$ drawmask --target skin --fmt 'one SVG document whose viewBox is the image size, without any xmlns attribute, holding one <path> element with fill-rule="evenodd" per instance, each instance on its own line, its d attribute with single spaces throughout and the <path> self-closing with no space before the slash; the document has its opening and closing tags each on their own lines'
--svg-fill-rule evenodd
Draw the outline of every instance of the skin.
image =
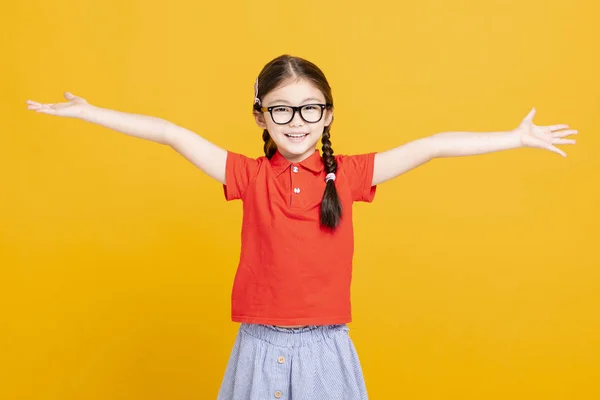
<svg viewBox="0 0 600 400">
<path fill-rule="evenodd" d="M 532 109 L 516 128 L 508 131 L 492 132 L 443 132 L 413 140 L 386 151 L 376 153 L 372 185 L 378 185 L 409 171 L 435 158 L 468 156 L 518 148 L 535 148 L 545 150 L 566 157 L 566 153 L 555 145 L 575 144 L 575 140 L 565 138 L 578 133 L 566 124 L 539 126 L 533 123 L 536 110 Z M 160 118 L 117 111 L 91 105 L 84 99 L 66 91 L 65 95 L 66 103 L 43 103 L 27 100 L 28 109 L 38 113 L 82 119 L 129 135 L 169 146 L 211 177 L 224 185 L 227 152 L 194 132 Z M 262 129 L 267 129 L 281 154 L 291 162 L 301 162 L 313 154 L 325 127 L 331 124 L 333 119 L 333 109 L 327 109 L 318 123 L 307 123 L 296 113 L 293 120 L 284 125 L 275 124 L 268 113 L 254 112 L 256 123 Z M 287 105 L 298 106 L 311 103 L 326 103 L 323 94 L 308 81 L 294 77 L 287 80 L 262 98 L 262 106 L 267 107 L 273 105 Z M 284 134 L 301 132 L 310 133 L 300 144 L 290 141 Z M 304 325 L 281 327 L 300 327 Z"/>
<path fill-rule="evenodd" d="M 321 139 L 325 126 L 330 125 L 333 119 L 333 108 L 324 110 L 323 116 L 318 123 L 306 123 L 297 112 L 288 124 L 280 125 L 274 123 L 268 111 L 263 113 L 255 111 L 254 116 L 257 124 L 260 128 L 268 130 L 280 153 L 288 160 L 292 162 L 300 162 L 312 155 Z M 314 103 L 326 104 L 325 98 L 322 93 L 311 83 L 303 79 L 292 78 L 283 82 L 280 86 L 266 94 L 262 99 L 262 107 L 268 107 L 274 105 L 286 105 L 297 106 Z M 295 143 L 289 140 L 284 133 L 310 133 L 301 143 Z"/>
<path fill-rule="evenodd" d="M 254 114 L 257 125 L 262 129 L 267 129 L 281 154 L 288 160 L 292 162 L 301 162 L 314 153 L 318 143 L 321 139 L 321 135 L 325 127 L 332 123 L 333 115 L 333 108 L 324 110 L 322 119 L 316 123 L 306 123 L 297 112 L 292 121 L 284 125 L 275 124 L 272 120 L 268 111 L 263 113 L 255 111 Z M 303 79 L 292 78 L 283 82 L 280 86 L 268 93 L 262 100 L 263 107 L 268 107 L 274 105 L 288 105 L 297 106 L 314 103 L 326 104 L 324 96 L 314 85 Z M 284 133 L 309 132 L 308 136 L 300 143 L 291 142 Z M 280 326 L 284 328 L 298 328 L 306 325 Z"/>
</svg>

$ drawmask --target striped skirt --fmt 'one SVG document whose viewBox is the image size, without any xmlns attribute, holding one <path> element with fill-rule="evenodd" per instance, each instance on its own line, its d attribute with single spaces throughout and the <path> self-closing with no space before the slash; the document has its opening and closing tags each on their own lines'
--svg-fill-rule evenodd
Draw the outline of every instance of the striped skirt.
<svg viewBox="0 0 600 400">
<path fill-rule="evenodd" d="M 349 336 L 349 328 L 346 324 L 332 325 L 308 326 L 300 328 L 284 328 L 268 325 L 241 323 L 228 363 L 218 395 L 217 400 L 264 400 L 268 399 L 291 400 L 361 400 L 368 399 L 364 378 L 356 350 Z"/>
</svg>

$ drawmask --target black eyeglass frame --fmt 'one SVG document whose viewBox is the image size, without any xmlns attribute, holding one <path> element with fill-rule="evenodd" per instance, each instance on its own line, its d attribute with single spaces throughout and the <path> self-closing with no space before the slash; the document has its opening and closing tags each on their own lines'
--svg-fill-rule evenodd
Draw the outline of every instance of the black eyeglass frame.
<svg viewBox="0 0 600 400">
<path fill-rule="evenodd" d="M 297 111 L 300 116 L 305 122 L 310 123 L 318 123 L 322 118 L 324 114 L 324 110 L 327 108 L 331 108 L 332 104 L 328 103 L 324 104 L 316 103 L 311 104 L 307 104 L 300 106 L 279 105 L 275 105 L 268 107 L 262 107 L 259 109 L 263 112 L 269 112 L 272 120 L 275 124 L 282 125 L 287 124 L 293 120 Z M 284 107 L 292 109 L 292 113 L 291 117 L 288 121 L 283 123 L 275 122 L 272 112 L 273 108 Z M 308 106 L 319 106 L 321 109 L 321 114 L 320 118 L 316 121 L 308 121 L 303 117 L 301 109 Z"/>
</svg>

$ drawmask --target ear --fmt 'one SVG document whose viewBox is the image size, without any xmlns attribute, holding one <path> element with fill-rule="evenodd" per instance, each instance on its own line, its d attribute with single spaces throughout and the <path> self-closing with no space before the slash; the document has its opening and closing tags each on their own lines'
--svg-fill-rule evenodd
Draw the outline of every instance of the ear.
<svg viewBox="0 0 600 400">
<path fill-rule="evenodd" d="M 264 113 L 261 113 L 255 110 L 254 109 L 253 113 L 256 122 L 259 127 L 263 129 L 267 129 L 267 127 L 264 116 Z"/>
<path fill-rule="evenodd" d="M 326 112 L 325 117 L 325 121 L 324 126 L 329 126 L 333 121 L 333 116 L 334 110 L 332 106 L 331 108 L 327 109 Z"/>
</svg>

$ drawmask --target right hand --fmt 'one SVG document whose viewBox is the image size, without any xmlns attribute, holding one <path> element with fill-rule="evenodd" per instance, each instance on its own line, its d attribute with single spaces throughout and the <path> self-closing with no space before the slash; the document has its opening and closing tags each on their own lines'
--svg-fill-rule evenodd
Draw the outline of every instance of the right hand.
<svg viewBox="0 0 600 400">
<path fill-rule="evenodd" d="M 83 116 L 84 111 L 91 105 L 84 99 L 76 96 L 69 92 L 65 92 L 64 97 L 70 101 L 63 103 L 52 103 L 44 104 L 29 100 L 25 101 L 28 105 L 28 109 L 34 111 L 51 115 L 79 118 Z"/>
</svg>

